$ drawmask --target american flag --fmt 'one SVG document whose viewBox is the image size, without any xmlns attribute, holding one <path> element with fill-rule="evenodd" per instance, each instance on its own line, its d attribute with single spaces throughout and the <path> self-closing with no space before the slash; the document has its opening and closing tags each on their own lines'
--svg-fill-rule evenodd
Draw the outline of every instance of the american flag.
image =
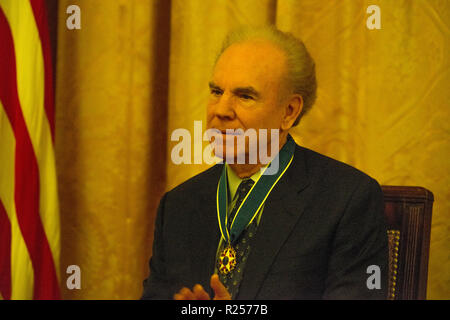
<svg viewBox="0 0 450 320">
<path fill-rule="evenodd" d="M 0 299 L 60 299 L 59 273 L 60 229 L 54 149 L 54 105 L 51 52 L 47 16 L 44 0 L 0 0 Z"/>
</svg>

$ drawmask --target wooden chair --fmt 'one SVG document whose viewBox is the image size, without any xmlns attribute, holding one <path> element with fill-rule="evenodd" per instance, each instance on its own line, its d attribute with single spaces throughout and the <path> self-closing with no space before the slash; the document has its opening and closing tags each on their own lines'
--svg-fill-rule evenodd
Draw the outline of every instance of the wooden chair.
<svg viewBox="0 0 450 320">
<path fill-rule="evenodd" d="M 431 225 L 432 207 L 434 199 L 433 193 L 422 187 L 388 186 L 382 186 L 385 204 L 385 212 L 388 228 L 389 252 L 389 282 L 388 299 L 393 300 L 407 300 L 426 299 L 427 276 Z"/>
</svg>

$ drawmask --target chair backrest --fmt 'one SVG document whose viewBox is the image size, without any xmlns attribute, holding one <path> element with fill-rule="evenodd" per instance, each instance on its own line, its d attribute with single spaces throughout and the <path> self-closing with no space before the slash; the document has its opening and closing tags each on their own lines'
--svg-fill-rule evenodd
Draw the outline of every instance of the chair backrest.
<svg viewBox="0 0 450 320">
<path fill-rule="evenodd" d="M 423 187 L 389 186 L 381 186 L 384 194 L 385 212 L 388 228 L 389 250 L 389 282 L 388 299 L 397 300 L 426 299 L 426 291 L 430 237 L 431 225 L 432 207 L 434 199 L 433 193 Z"/>
</svg>

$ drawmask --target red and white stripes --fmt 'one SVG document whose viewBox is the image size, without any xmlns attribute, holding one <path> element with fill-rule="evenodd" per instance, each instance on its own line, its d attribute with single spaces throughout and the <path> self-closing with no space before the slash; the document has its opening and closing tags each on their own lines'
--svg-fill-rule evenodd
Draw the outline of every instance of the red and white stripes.
<svg viewBox="0 0 450 320">
<path fill-rule="evenodd" d="M 0 0 L 0 293 L 3 299 L 60 299 L 58 275 L 59 271 L 60 229 L 54 151 L 54 108 L 51 55 L 46 12 L 43 0 Z"/>
</svg>

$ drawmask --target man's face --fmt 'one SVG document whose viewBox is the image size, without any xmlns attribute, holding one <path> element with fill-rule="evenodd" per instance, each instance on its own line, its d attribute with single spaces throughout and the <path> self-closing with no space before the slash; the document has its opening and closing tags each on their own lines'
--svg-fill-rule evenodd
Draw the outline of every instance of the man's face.
<svg viewBox="0 0 450 320">
<path fill-rule="evenodd" d="M 232 152 L 236 155 L 243 150 L 226 150 L 226 141 L 235 137 L 225 134 L 225 129 L 241 129 L 245 131 L 249 129 L 255 129 L 259 137 L 259 129 L 267 129 L 267 147 L 270 151 L 270 129 L 281 129 L 281 124 L 286 111 L 283 105 L 283 98 L 286 94 L 285 76 L 286 72 L 286 59 L 284 53 L 270 42 L 264 41 L 251 41 L 234 44 L 227 48 L 217 61 L 210 84 L 210 97 L 207 109 L 207 129 L 215 128 L 223 132 L 224 146 L 225 155 Z M 245 152 L 248 153 L 248 140 Z"/>
</svg>

